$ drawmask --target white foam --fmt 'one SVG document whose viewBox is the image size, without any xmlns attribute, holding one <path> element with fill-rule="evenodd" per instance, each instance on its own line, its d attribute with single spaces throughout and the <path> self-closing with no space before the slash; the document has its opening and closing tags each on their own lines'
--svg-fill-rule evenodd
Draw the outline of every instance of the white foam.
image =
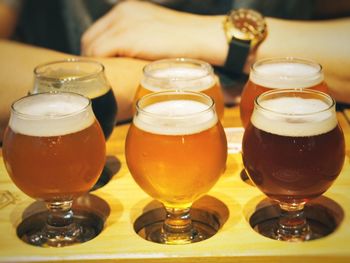
<svg viewBox="0 0 350 263">
<path fill-rule="evenodd" d="M 133 118 L 133 123 L 140 129 L 151 133 L 165 135 L 186 135 L 198 133 L 214 126 L 218 120 L 214 110 L 208 110 L 208 105 L 200 102 L 189 100 L 173 100 L 169 101 L 164 101 L 155 103 L 147 106 Z"/>
<path fill-rule="evenodd" d="M 94 121 L 94 116 L 91 107 L 87 107 L 89 100 L 76 94 L 68 93 L 60 93 L 54 94 L 42 93 L 19 100 L 15 104 L 15 108 L 18 113 L 12 112 L 9 122 L 9 125 L 14 132 L 25 135 L 46 137 L 51 136 L 56 136 L 68 134 L 80 131 L 90 126 Z"/>
<path fill-rule="evenodd" d="M 335 110 L 325 110 L 329 108 L 328 104 L 320 100 L 314 99 L 307 99 L 295 97 L 286 97 L 273 99 L 260 102 L 260 104 L 265 110 L 254 110 L 251 121 L 254 126 L 267 132 L 283 136 L 288 136 L 299 137 L 319 135 L 331 131 L 337 124 L 337 120 L 335 114 Z M 272 112 L 280 112 L 288 115 L 277 114 Z"/>
<path fill-rule="evenodd" d="M 296 62 L 278 62 L 271 64 L 264 64 L 256 66 L 250 73 L 250 77 L 251 81 L 258 85 L 266 87 L 275 88 L 305 88 L 314 86 L 322 82 L 324 78 L 321 69 L 318 65 L 307 64 L 303 64 Z"/>
<path fill-rule="evenodd" d="M 214 86 L 215 82 L 215 76 L 210 72 L 204 69 L 197 68 L 177 67 L 167 68 L 154 70 L 150 73 L 151 77 L 144 76 L 141 81 L 141 85 L 147 89 L 154 92 L 163 90 L 167 90 L 172 89 L 179 90 L 202 91 Z"/>
</svg>

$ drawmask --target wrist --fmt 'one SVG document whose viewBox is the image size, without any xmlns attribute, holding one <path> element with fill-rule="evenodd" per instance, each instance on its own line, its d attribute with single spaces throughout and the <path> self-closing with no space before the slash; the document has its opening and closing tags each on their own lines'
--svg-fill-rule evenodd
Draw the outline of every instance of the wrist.
<svg viewBox="0 0 350 263">
<path fill-rule="evenodd" d="M 223 66 L 227 55 L 228 49 L 227 41 L 222 27 L 222 22 L 225 16 L 198 16 L 197 28 L 193 32 L 193 39 L 195 39 L 195 43 L 193 46 L 193 51 L 196 58 L 206 61 L 211 64 L 217 66 Z M 205 30 L 202 29 L 205 28 Z"/>
<path fill-rule="evenodd" d="M 228 52 L 226 60 L 225 59 L 224 69 L 228 74 L 238 75 L 249 72 L 249 66 L 254 59 L 256 50 L 261 42 L 265 39 L 267 32 L 267 28 L 266 23 L 261 14 L 253 10 L 247 9 L 238 9 L 236 10 L 232 10 L 226 17 L 223 22 L 223 28 L 227 40 L 228 48 Z"/>
</svg>

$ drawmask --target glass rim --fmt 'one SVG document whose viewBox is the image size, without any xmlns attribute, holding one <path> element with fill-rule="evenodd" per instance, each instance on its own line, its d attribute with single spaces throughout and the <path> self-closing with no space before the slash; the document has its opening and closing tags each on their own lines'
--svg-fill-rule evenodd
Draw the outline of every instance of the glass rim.
<svg viewBox="0 0 350 263">
<path fill-rule="evenodd" d="M 282 79 L 286 81 L 296 79 L 306 79 L 304 78 L 310 79 L 314 78 L 318 76 L 323 75 L 323 69 L 322 65 L 314 60 L 306 58 L 300 57 L 290 56 L 282 57 L 277 57 L 263 58 L 256 61 L 250 66 L 251 73 L 261 78 L 267 77 L 259 70 L 259 66 L 266 64 L 270 64 L 291 63 L 307 65 L 308 65 L 318 70 L 314 71 L 316 72 L 312 72 L 309 74 L 300 76 L 294 75 L 296 76 L 284 76 Z"/>
<path fill-rule="evenodd" d="M 22 118 L 34 120 L 51 119 L 62 119 L 77 115 L 85 111 L 89 108 L 91 107 L 91 99 L 81 94 L 73 92 L 63 91 L 51 91 L 49 92 L 44 92 L 32 94 L 29 94 L 18 99 L 14 101 L 11 105 L 11 111 L 17 116 Z M 17 109 L 16 108 L 16 104 L 17 104 L 36 96 L 58 95 L 60 94 L 72 95 L 74 96 L 83 98 L 87 101 L 86 105 L 83 106 L 77 110 L 73 112 L 65 114 L 55 115 L 42 115 L 25 113 L 21 112 Z"/>
<path fill-rule="evenodd" d="M 147 78 L 158 80 L 176 80 L 180 81 L 185 80 L 192 81 L 204 78 L 213 75 L 214 73 L 213 67 L 208 63 L 205 61 L 197 59 L 181 57 L 177 57 L 179 58 L 170 58 L 157 60 L 150 63 L 144 66 L 142 72 L 143 70 L 143 75 Z M 181 64 L 185 65 L 188 64 L 199 65 L 199 67 L 205 69 L 205 73 L 203 75 L 189 78 L 189 77 L 184 78 L 178 77 L 156 77 L 151 74 L 154 71 L 149 68 L 156 66 L 154 65 L 168 64 L 170 63 L 175 63 L 181 65 Z"/>
<path fill-rule="evenodd" d="M 171 118 L 172 119 L 176 119 L 193 118 L 193 116 L 199 115 L 214 110 L 216 114 L 215 104 L 214 99 L 209 96 L 201 92 L 190 91 L 186 90 L 168 90 L 166 91 L 162 91 L 150 93 L 142 97 L 136 101 L 136 114 L 144 114 L 150 116 L 157 116 L 157 118 L 167 119 Z M 163 96 L 168 97 L 175 94 L 176 95 L 183 96 L 188 95 L 202 98 L 208 101 L 207 107 L 206 108 L 202 110 L 197 112 L 179 116 L 178 115 L 172 116 L 157 113 L 153 113 L 145 110 L 141 105 L 143 103 L 153 97 Z M 172 100 L 170 99 L 168 99 L 157 101 L 158 102 Z M 151 105 L 152 103 L 151 104 L 147 104 L 147 105 Z"/>
<path fill-rule="evenodd" d="M 89 59 L 75 58 L 66 58 L 68 59 L 55 60 L 43 63 L 36 66 L 33 71 L 35 77 L 44 80 L 59 82 L 62 82 L 82 80 L 89 79 L 94 77 L 97 76 L 105 71 L 105 66 L 101 63 L 97 61 Z M 80 63 L 90 65 L 96 65 L 96 71 L 72 78 L 62 78 L 49 76 L 45 76 L 45 74 L 40 73 L 40 70 L 49 66 L 54 65 L 65 64 L 70 65 L 68 64 L 73 64 L 75 63 Z"/>
<path fill-rule="evenodd" d="M 293 117 L 293 116 L 297 117 L 308 116 L 317 114 L 331 110 L 333 108 L 335 108 L 336 102 L 332 96 L 328 95 L 328 94 L 317 90 L 305 89 L 275 89 L 273 90 L 267 91 L 257 96 L 254 101 L 254 105 L 257 109 L 272 113 L 276 115 L 280 115 Z M 260 101 L 267 96 L 277 94 L 282 94 L 280 93 L 296 94 L 300 93 L 309 94 L 313 94 L 326 99 L 330 102 L 328 106 L 326 108 L 319 110 L 311 112 L 305 113 L 287 113 L 274 110 L 267 108 L 262 105 L 261 105 Z"/>
</svg>

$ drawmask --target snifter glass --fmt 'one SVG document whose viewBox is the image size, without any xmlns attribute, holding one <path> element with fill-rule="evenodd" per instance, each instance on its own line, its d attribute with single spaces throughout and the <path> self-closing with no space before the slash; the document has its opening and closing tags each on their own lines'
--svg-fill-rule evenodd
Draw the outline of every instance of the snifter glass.
<svg viewBox="0 0 350 263">
<path fill-rule="evenodd" d="M 116 99 L 110 84 L 106 78 L 104 65 L 96 61 L 84 59 L 77 59 L 70 59 L 54 61 L 39 65 L 34 70 L 34 83 L 32 89 L 30 90 L 30 94 L 34 94 L 44 92 L 65 92 L 63 91 L 79 93 L 91 99 L 92 108 L 96 117 L 100 124 L 106 140 L 110 137 L 116 124 L 116 118 L 118 109 Z M 96 189 L 107 183 L 111 177 L 111 170 L 106 164 L 97 183 L 93 186 L 92 190 Z"/>
<path fill-rule="evenodd" d="M 325 81 L 322 66 L 318 63 L 309 59 L 294 57 L 275 57 L 271 58 L 266 58 L 256 61 L 251 67 L 249 78 L 242 91 L 240 105 L 240 116 L 243 127 L 247 126 L 251 117 L 254 107 L 254 101 L 256 97 L 264 92 L 271 90 L 286 89 L 310 89 L 317 90 L 328 93 L 328 87 Z M 245 181 L 249 183 L 248 178 L 244 170 L 241 173 L 241 178 Z"/>
<path fill-rule="evenodd" d="M 105 141 L 102 130 L 93 113 L 90 100 L 82 95 L 63 92 L 65 93 L 41 93 L 24 97 L 13 103 L 9 123 L 3 139 L 3 159 L 9 175 L 18 188 L 32 198 L 45 201 L 48 211 L 48 217 L 42 229 L 35 229 L 25 237 L 25 241 L 36 246 L 48 246 L 59 247 L 84 242 L 95 236 L 87 227 L 76 222 L 76 218 L 71 208 L 74 199 L 86 193 L 96 182 L 103 168 L 105 160 Z"/>
<path fill-rule="evenodd" d="M 278 202 L 281 212 L 279 220 L 262 234 L 278 240 L 293 241 L 302 241 L 314 239 L 321 237 L 323 232 L 314 227 L 309 223 L 304 213 L 304 206 L 308 201 L 320 196 L 329 188 L 342 170 L 345 156 L 345 146 L 343 133 L 337 121 L 335 106 L 335 101 L 327 94 L 312 90 L 302 90 L 286 89 L 265 92 L 256 98 L 253 114 L 244 134 L 242 148 L 242 155 L 245 168 L 250 178 L 259 189 L 270 198 Z"/>
<path fill-rule="evenodd" d="M 192 203 L 208 192 L 214 185 L 224 171 L 227 155 L 227 143 L 223 128 L 216 114 L 213 99 L 203 93 L 183 91 L 167 91 L 165 92 L 157 92 L 146 95 L 139 100 L 136 105 L 136 113 L 127 135 L 125 152 L 127 164 L 134 179 L 141 188 L 149 195 L 163 204 L 166 211 L 166 218 L 160 223 L 155 221 L 146 226 L 147 239 L 157 243 L 174 244 L 183 244 L 201 241 L 213 235 L 212 230 L 208 225 L 195 225 L 191 219 L 190 210 Z"/>
<path fill-rule="evenodd" d="M 328 93 L 328 87 L 325 81 L 322 66 L 316 62 L 308 59 L 293 57 L 276 57 L 272 58 L 267 58 L 256 61 L 252 66 L 250 71 L 249 78 L 242 91 L 240 105 L 240 115 L 243 126 L 247 126 L 254 108 L 254 101 L 257 96 L 264 92 L 275 89 L 303 89 L 305 88 L 317 90 Z"/>
<path fill-rule="evenodd" d="M 107 140 L 110 136 L 116 123 L 117 105 L 113 91 L 105 75 L 105 70 L 104 65 L 96 61 L 84 59 L 67 59 L 65 60 L 53 61 L 39 65 L 34 70 L 34 83 L 32 88 L 29 92 L 33 94 L 44 92 L 56 92 L 63 91 L 79 93 L 91 99 L 92 103 L 92 109 L 102 128 L 106 139 Z"/>
<path fill-rule="evenodd" d="M 155 61 L 145 66 L 143 70 L 143 75 L 139 86 L 135 96 L 134 103 L 144 95 L 153 92 L 172 90 L 183 90 L 199 92 L 203 92 L 214 99 L 216 106 L 216 110 L 220 120 L 222 120 L 224 113 L 224 100 L 219 81 L 213 70 L 212 66 L 206 62 L 200 60 L 187 58 L 175 58 L 171 59 L 164 59 Z"/>
</svg>

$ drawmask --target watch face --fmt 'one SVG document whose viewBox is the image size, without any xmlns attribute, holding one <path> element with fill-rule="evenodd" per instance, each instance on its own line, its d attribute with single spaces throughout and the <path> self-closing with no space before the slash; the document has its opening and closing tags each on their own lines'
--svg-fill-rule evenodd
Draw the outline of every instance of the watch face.
<svg viewBox="0 0 350 263">
<path fill-rule="evenodd" d="M 267 32 L 265 20 L 261 14 L 255 11 L 248 9 L 238 9 L 232 11 L 228 16 L 224 24 L 225 29 L 227 36 L 231 38 L 234 37 L 240 40 L 247 41 L 251 41 L 251 45 L 254 46 L 260 43 L 265 37 Z"/>
</svg>

